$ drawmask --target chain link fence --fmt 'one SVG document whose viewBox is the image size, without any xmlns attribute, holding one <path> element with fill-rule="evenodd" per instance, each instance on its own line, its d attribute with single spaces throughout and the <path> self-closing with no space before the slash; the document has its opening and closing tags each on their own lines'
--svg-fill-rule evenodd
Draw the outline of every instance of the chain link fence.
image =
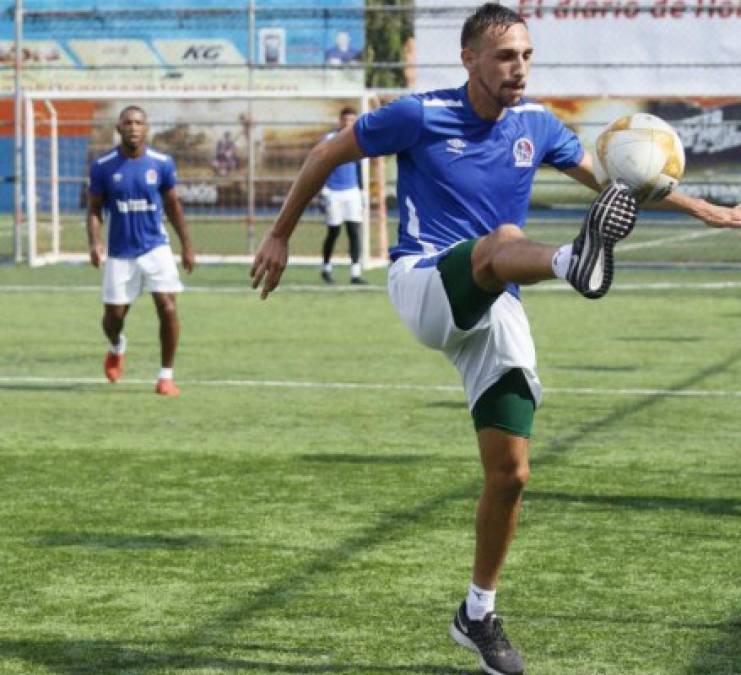
<svg viewBox="0 0 741 675">
<path fill-rule="evenodd" d="M 18 66 L 23 91 L 90 93 L 89 105 L 59 121 L 60 148 L 76 148 L 67 160 L 75 158 L 74 188 L 61 184 L 62 207 L 72 199 L 78 211 L 87 161 L 97 141 L 93 130 L 106 125 L 94 111 L 97 92 L 117 91 L 134 101 L 138 92 L 223 92 L 235 91 L 336 92 L 338 101 L 375 93 L 380 105 L 405 92 L 462 85 L 466 77 L 459 58 L 460 26 L 477 5 L 451 2 L 365 4 L 360 0 L 333 0 L 329 2 L 230 2 L 223 0 L 188 1 L 175 7 L 163 0 L 97 3 L 86 0 L 26 3 L 22 14 L 8 1 L 0 2 L 0 135 L 0 257 L 12 255 L 15 163 L 13 100 Z M 589 149 L 600 129 L 617 116 L 643 110 L 662 116 L 676 127 L 687 149 L 689 170 L 681 189 L 726 205 L 741 202 L 741 8 L 740 0 L 653 0 L 644 3 L 631 0 L 520 0 L 509 5 L 525 17 L 536 49 L 528 89 L 575 129 Z M 276 181 L 261 158 L 240 157 L 233 212 L 243 207 L 246 183 L 257 185 L 257 207 L 269 216 L 278 206 L 290 177 L 287 167 L 298 167 L 293 141 L 308 129 L 301 150 L 322 129 L 295 104 L 274 101 L 273 106 L 293 106 L 292 123 L 274 126 L 273 162 L 280 162 L 281 174 Z M 589 195 L 559 174 L 545 169 L 539 176 L 533 195 L 533 209 L 550 211 L 581 206 Z M 199 147 L 211 185 L 207 190 L 183 184 L 183 198 L 194 206 L 212 196 L 222 180 L 209 163 L 212 150 Z M 192 128 L 217 129 L 220 122 L 218 109 L 194 106 Z M 394 161 L 384 164 L 384 209 L 394 221 Z M 15 50 L 15 19 L 21 18 L 22 48 Z M 326 110 L 324 126 L 331 127 L 334 110 Z M 232 133 L 243 134 L 244 126 L 234 119 Z M 261 112 L 264 129 L 272 116 L 269 110 Z"/>
</svg>

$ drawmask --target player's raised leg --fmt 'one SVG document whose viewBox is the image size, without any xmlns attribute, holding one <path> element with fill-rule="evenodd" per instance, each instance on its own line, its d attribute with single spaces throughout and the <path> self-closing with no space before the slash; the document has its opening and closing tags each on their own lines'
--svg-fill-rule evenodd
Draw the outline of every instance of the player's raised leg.
<svg viewBox="0 0 741 675">
<path fill-rule="evenodd" d="M 597 299 L 607 293 L 612 282 L 614 272 L 613 249 L 616 243 L 629 235 L 635 225 L 637 210 L 637 201 L 626 186 L 619 183 L 612 183 L 605 188 L 593 202 L 586 216 L 580 233 L 573 243 L 566 278 L 581 294 L 590 299 Z"/>
<path fill-rule="evenodd" d="M 502 225 L 478 241 L 472 253 L 474 279 L 481 288 L 490 291 L 502 291 L 507 283 L 530 284 L 557 277 L 567 279 L 577 291 L 588 298 L 599 298 L 606 294 L 611 284 L 614 271 L 613 250 L 616 243 L 630 234 L 635 223 L 637 208 L 636 200 L 624 186 L 612 183 L 596 197 L 585 217 L 579 234 L 573 243 L 558 248 L 544 245 L 526 238 L 521 229 L 514 225 Z"/>
</svg>

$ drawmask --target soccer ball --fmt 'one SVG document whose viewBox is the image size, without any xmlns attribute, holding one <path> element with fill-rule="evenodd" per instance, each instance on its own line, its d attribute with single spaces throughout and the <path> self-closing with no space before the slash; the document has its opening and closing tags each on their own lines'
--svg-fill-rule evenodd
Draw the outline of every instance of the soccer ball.
<svg viewBox="0 0 741 675">
<path fill-rule="evenodd" d="M 644 112 L 621 117 L 609 124 L 597 137 L 594 167 L 594 173 L 599 183 L 604 186 L 610 181 L 618 181 L 627 185 L 639 203 L 663 199 L 674 189 L 683 176 L 685 165 L 685 154 L 681 141 L 673 128 L 659 117 Z"/>
</svg>

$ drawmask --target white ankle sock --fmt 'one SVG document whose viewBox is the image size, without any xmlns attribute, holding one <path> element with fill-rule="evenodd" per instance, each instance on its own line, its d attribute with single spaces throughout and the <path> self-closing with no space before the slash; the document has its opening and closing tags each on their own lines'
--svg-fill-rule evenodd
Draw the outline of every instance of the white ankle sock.
<svg viewBox="0 0 741 675">
<path fill-rule="evenodd" d="M 558 278 L 565 279 L 571 259 L 573 244 L 567 244 L 562 246 L 557 250 L 552 259 L 552 268 L 555 274 Z"/>
<path fill-rule="evenodd" d="M 487 613 L 494 611 L 495 604 L 496 590 L 483 589 L 472 583 L 471 582 L 466 601 L 466 612 L 469 619 L 480 621 L 484 618 Z"/>
<path fill-rule="evenodd" d="M 352 263 L 351 268 L 351 276 L 352 278 L 356 278 L 361 276 L 361 265 L 358 263 Z"/>
<path fill-rule="evenodd" d="M 124 335 L 120 333 L 118 344 L 114 345 L 110 343 L 109 350 L 112 353 L 121 355 L 125 353 L 126 349 L 126 339 Z"/>
<path fill-rule="evenodd" d="M 327 273 L 331 273 L 332 271 L 332 264 L 330 263 L 327 263 L 323 264 L 323 271 Z"/>
<path fill-rule="evenodd" d="M 173 380 L 174 368 L 166 368 L 162 367 L 159 373 L 158 379 L 168 379 Z"/>
</svg>

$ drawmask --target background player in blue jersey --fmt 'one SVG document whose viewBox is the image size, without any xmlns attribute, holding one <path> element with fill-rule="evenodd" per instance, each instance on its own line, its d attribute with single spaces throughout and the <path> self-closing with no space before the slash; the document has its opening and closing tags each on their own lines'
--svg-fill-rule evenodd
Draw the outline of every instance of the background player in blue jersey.
<svg viewBox="0 0 741 675">
<path fill-rule="evenodd" d="M 334 283 L 331 259 L 335 244 L 340 233 L 341 225 L 345 222 L 349 245 L 349 251 L 351 262 L 351 284 L 367 284 L 361 275 L 360 255 L 361 249 L 361 225 L 363 216 L 361 164 L 357 161 L 340 165 L 333 170 L 321 191 L 321 195 L 324 206 L 327 230 L 322 249 L 323 261 L 321 276 L 326 283 Z M 344 129 L 352 126 L 357 118 L 356 110 L 351 107 L 345 107 L 339 113 L 339 128 L 325 135 L 324 140 L 328 140 Z"/>
<path fill-rule="evenodd" d="M 164 214 L 168 217 L 180 240 L 183 266 L 190 274 L 196 262 L 182 208 L 176 193 L 176 170 L 172 158 L 146 146 L 148 124 L 145 111 L 137 106 L 130 106 L 121 111 L 116 128 L 121 138 L 120 146 L 93 161 L 90 171 L 87 224 L 91 263 L 98 268 L 104 260 L 104 248 L 101 237 L 104 207 L 109 216 L 108 248 L 104 266 L 103 291 L 104 313 L 102 325 L 110 344 L 103 368 L 109 381 L 116 382 L 122 375 L 126 341 L 122 332 L 125 318 L 130 306 L 144 289 L 151 291 L 160 322 L 161 366 L 155 390 L 160 395 L 177 396 L 179 391 L 173 380 L 173 369 L 179 334 L 175 295 L 183 289 L 164 224 Z"/>
<path fill-rule="evenodd" d="M 525 671 L 522 657 L 506 638 L 500 617 L 494 612 L 496 587 L 516 527 L 523 490 L 529 475 L 528 449 L 534 413 L 542 393 L 527 319 L 519 301 L 519 286 L 557 277 L 566 278 L 585 297 L 598 298 L 608 291 L 613 274 L 612 249 L 616 241 L 629 233 L 635 220 L 635 201 L 621 185 L 609 186 L 594 200 L 574 241 L 556 248 L 528 240 L 523 232 L 534 173 L 541 162 L 550 164 L 597 191 L 590 158 L 572 132 L 540 104 L 523 99 L 533 50 L 526 24 L 519 15 L 500 5 L 486 3 L 465 21 L 461 36 L 461 58 L 469 79 L 462 87 L 406 97 L 359 118 L 354 126 L 312 149 L 297 177 L 276 222 L 262 242 L 251 271 L 254 288 L 261 286 L 263 299 L 278 285 L 287 260 L 288 242 L 301 214 L 335 166 L 367 156 L 396 153 L 398 166 L 399 241 L 390 251 L 389 294 L 398 314 L 420 341 L 446 355 L 459 369 L 474 421 L 484 477 L 475 523 L 476 542 L 472 578 L 467 596 L 453 618 L 449 633 L 458 643 L 478 653 L 484 672 L 517 675 Z M 669 207 L 680 209 L 716 227 L 741 227 L 741 208 L 728 209 L 676 193 L 664 200 Z"/>
</svg>

